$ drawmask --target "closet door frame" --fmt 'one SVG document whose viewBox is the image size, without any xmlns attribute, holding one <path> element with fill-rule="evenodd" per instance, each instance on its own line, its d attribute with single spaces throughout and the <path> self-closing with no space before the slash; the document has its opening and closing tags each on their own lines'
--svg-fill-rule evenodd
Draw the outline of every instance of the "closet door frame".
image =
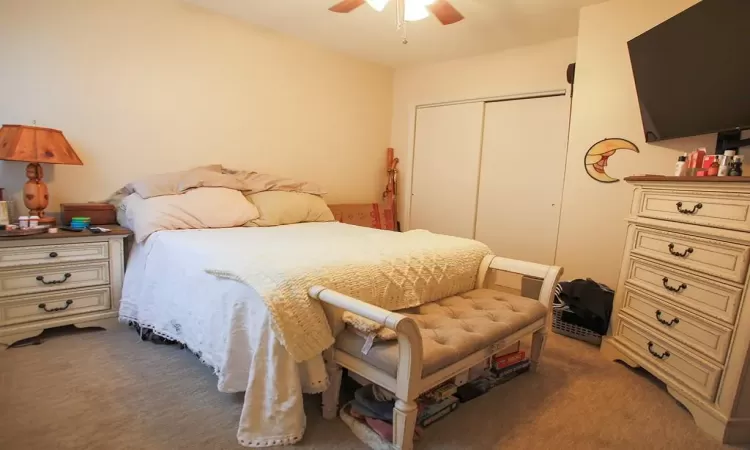
<svg viewBox="0 0 750 450">
<path fill-rule="evenodd" d="M 502 101 L 507 101 L 566 95 L 570 93 L 569 89 L 555 89 L 557 90 L 540 91 L 498 96 L 483 97 L 459 100 L 419 104 L 415 104 L 410 110 L 408 129 L 409 130 L 408 145 L 406 156 L 408 168 L 408 182 L 400 184 L 404 197 L 404 211 L 406 212 L 402 226 L 402 230 L 406 231 L 411 229 L 412 186 L 414 169 L 417 120 L 417 113 L 419 109 L 469 103 L 482 103 Z M 481 159 L 481 148 L 480 150 L 480 161 Z"/>
</svg>

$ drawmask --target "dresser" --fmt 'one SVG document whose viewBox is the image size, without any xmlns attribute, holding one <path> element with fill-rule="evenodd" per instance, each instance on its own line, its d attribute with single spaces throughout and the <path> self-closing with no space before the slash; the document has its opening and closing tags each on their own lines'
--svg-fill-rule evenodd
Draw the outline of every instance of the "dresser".
<svg viewBox="0 0 750 450">
<path fill-rule="evenodd" d="M 608 359 L 622 361 L 633 367 L 642 367 L 665 383 L 669 393 L 689 410 L 698 426 L 722 442 L 736 444 L 750 444 L 750 372 L 748 352 L 750 341 L 750 285 L 747 277 L 750 258 L 750 177 L 674 177 L 644 176 L 625 178 L 635 187 L 623 258 L 610 329 L 602 344 L 601 353 Z"/>
<path fill-rule="evenodd" d="M 126 229 L 114 226 L 108 226 L 112 231 L 108 233 L 94 234 L 89 231 L 75 232 L 61 231 L 55 234 L 43 234 L 25 237 L 0 238 L 0 344 L 10 345 L 22 339 L 39 335 L 44 329 L 72 324 L 78 327 L 106 327 L 112 324 L 118 314 L 125 263 L 125 244 L 130 232 Z"/>
</svg>

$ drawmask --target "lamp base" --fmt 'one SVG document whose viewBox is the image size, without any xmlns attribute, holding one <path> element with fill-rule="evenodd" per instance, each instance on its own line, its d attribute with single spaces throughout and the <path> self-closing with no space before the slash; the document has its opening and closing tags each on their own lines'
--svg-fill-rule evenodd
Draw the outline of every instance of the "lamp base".
<svg viewBox="0 0 750 450">
<path fill-rule="evenodd" d="M 40 164 L 36 163 L 30 163 L 26 169 L 26 173 L 28 180 L 24 185 L 23 194 L 24 204 L 29 211 L 29 215 L 34 215 L 39 216 L 39 223 L 46 225 L 54 225 L 56 221 L 55 217 L 45 216 L 44 209 L 48 206 L 49 200 L 49 195 L 47 186 L 43 181 L 43 170 Z"/>
</svg>

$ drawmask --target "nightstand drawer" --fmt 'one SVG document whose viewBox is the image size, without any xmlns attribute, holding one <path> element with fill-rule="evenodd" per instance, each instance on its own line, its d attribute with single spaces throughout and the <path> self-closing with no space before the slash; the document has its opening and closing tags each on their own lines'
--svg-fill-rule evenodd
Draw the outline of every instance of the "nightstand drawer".
<svg viewBox="0 0 750 450">
<path fill-rule="evenodd" d="M 0 298 L 41 292 L 56 291 L 109 284 L 109 261 L 80 264 L 63 264 L 51 266 L 44 266 L 15 270 L 8 270 L 0 271 Z"/>
<path fill-rule="evenodd" d="M 745 231 L 750 230 L 750 196 L 723 192 L 695 192 L 671 193 L 660 191 L 644 191 L 637 214 L 640 216 L 715 227 Z"/>
<path fill-rule="evenodd" d="M 709 401 L 714 400 L 722 371 L 721 367 L 704 362 L 697 358 L 688 350 L 683 350 L 657 332 L 652 332 L 621 316 L 617 319 L 617 326 L 615 332 L 616 339 L 637 353 L 647 366 L 651 366 L 665 373 L 672 378 Z"/>
<path fill-rule="evenodd" d="M 24 247 L 14 247 L 0 248 L 0 268 L 6 268 L 45 264 L 68 263 L 73 262 L 108 259 L 109 255 L 108 246 L 108 242 L 93 242 L 89 243 L 56 245 L 44 245 Z"/>
<path fill-rule="evenodd" d="M 728 351 L 732 334 L 731 329 L 717 325 L 702 318 L 663 302 L 659 298 L 650 296 L 626 286 L 622 311 L 642 323 L 656 329 L 679 342 L 696 349 L 719 363 L 723 364 Z"/>
<path fill-rule="evenodd" d="M 34 295 L 15 297 L 0 303 L 0 326 L 4 326 L 78 314 L 109 310 L 111 306 L 109 286 L 103 288 L 73 290 L 45 295 Z"/>
<path fill-rule="evenodd" d="M 740 283 L 744 283 L 750 252 L 750 247 L 721 241 L 705 239 L 684 234 L 640 227 L 636 227 L 631 253 L 664 261 L 696 271 L 720 277 Z"/>
</svg>

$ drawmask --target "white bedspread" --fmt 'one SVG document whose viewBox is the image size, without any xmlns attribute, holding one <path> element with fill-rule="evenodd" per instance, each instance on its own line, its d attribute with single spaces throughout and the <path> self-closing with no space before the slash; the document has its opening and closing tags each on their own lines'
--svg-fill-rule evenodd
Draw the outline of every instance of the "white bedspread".
<svg viewBox="0 0 750 450">
<path fill-rule="evenodd" d="M 225 267 L 228 260 L 235 264 L 245 258 L 262 264 L 274 242 L 288 238 L 290 243 L 299 242 L 300 236 L 312 236 L 322 240 L 316 245 L 317 253 L 307 250 L 302 268 L 314 266 L 316 255 L 321 255 L 320 261 L 331 262 L 332 256 L 325 253 L 339 250 L 343 241 L 379 242 L 383 231 L 335 223 L 312 223 L 276 227 L 271 231 L 261 228 L 166 231 L 157 232 L 133 250 L 126 272 L 120 309 L 120 319 L 135 321 L 163 336 L 184 343 L 215 371 L 219 378 L 218 389 L 222 392 L 246 392 L 237 435 L 238 441 L 244 446 L 261 447 L 294 443 L 301 439 L 306 426 L 301 393 L 323 392 L 328 382 L 322 357 L 318 355 L 298 364 L 276 334 L 271 312 L 256 290 L 250 285 L 208 274 L 206 269 Z M 391 295 L 383 298 L 399 300 L 403 289 L 411 289 L 409 298 L 421 301 L 446 289 L 452 292 L 465 284 L 472 286 L 482 254 L 471 269 L 462 268 L 461 276 L 446 276 L 451 283 L 441 280 L 449 272 L 435 264 L 464 266 L 462 259 L 474 259 L 475 249 L 454 258 L 441 259 L 432 252 L 423 253 L 436 260 L 420 266 L 442 278 L 438 284 L 428 282 L 398 283 L 401 291 L 387 290 Z M 405 263 L 403 277 L 421 281 L 426 278 Z M 373 287 L 361 277 L 354 277 L 360 280 L 360 292 L 347 292 L 363 298 Z M 280 245 L 290 260 L 294 260 L 294 245 Z M 326 310 L 334 335 L 338 325 L 336 315 Z M 273 241 L 263 244 L 258 237 L 273 234 Z M 429 239 L 437 249 L 441 247 L 440 239 Z M 365 252 L 363 257 L 373 259 L 380 254 Z M 336 285 L 333 279 L 321 283 Z M 480 253 L 489 249 L 480 245 Z M 399 257 L 408 259 L 411 253 Z M 444 248 L 453 248 L 449 242 Z"/>
<path fill-rule="evenodd" d="M 218 389 L 222 392 L 245 392 L 245 399 L 237 433 L 238 441 L 245 446 L 260 447 L 293 443 L 301 439 L 306 425 L 301 394 L 322 392 L 328 386 L 322 356 L 298 365 L 275 337 L 266 306 L 256 292 L 246 285 L 207 274 L 204 269 L 221 257 L 222 253 L 210 244 L 212 237 L 229 232 L 253 232 L 253 228 L 227 230 L 195 230 L 159 232 L 151 236 L 145 243 L 134 248 L 128 262 L 120 309 L 121 320 L 133 320 L 163 336 L 184 343 L 215 371 L 218 377 Z M 245 249 L 245 254 L 251 254 L 251 249 Z"/>
</svg>

